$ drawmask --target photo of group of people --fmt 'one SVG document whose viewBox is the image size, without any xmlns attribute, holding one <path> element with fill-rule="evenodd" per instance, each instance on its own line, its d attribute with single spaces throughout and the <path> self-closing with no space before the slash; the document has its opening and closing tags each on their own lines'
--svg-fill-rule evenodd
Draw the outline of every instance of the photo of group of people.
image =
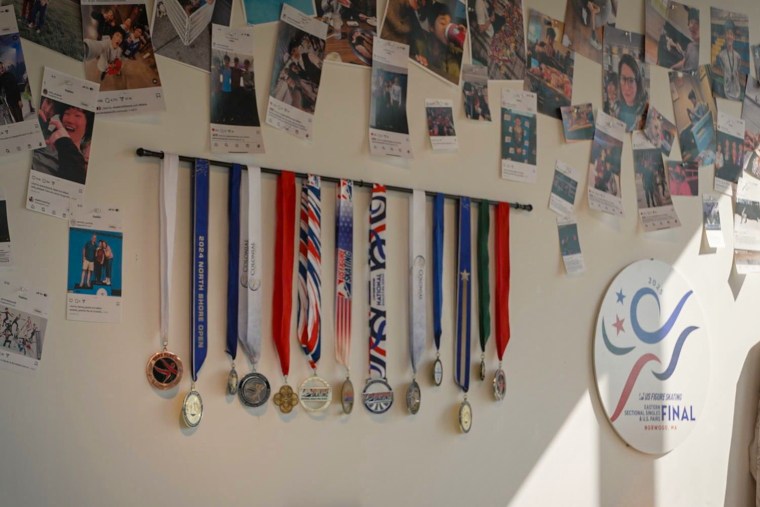
<svg viewBox="0 0 760 507">
<path fill-rule="evenodd" d="M 408 45 L 410 59 L 445 80 L 455 85 L 459 85 L 463 54 L 463 50 L 467 36 L 466 6 L 458 0 L 388 0 L 381 32 L 382 39 Z"/>
<path fill-rule="evenodd" d="M 716 138 L 714 122 L 717 115 L 715 103 L 711 94 L 707 65 L 702 65 L 694 73 L 671 71 L 669 75 L 672 100 L 682 160 L 686 162 L 695 162 L 701 166 L 711 164 L 715 159 L 715 142 Z"/>
<path fill-rule="evenodd" d="M 646 22 L 645 59 L 646 63 L 680 71 L 693 71 L 698 68 L 699 62 L 700 27 L 700 10 L 671 0 L 647 0 L 645 10 Z"/>
<path fill-rule="evenodd" d="M 328 28 L 326 47 L 327 60 L 364 66 L 371 66 L 373 40 L 376 35 L 377 20 L 376 13 L 376 0 L 320 0 L 316 5 L 318 17 L 327 24 Z"/>
<path fill-rule="evenodd" d="M 660 207 L 672 204 L 670 189 L 665 171 L 661 151 L 653 146 L 648 142 L 646 147 L 642 149 L 634 148 L 633 153 L 638 209 Z"/>
<path fill-rule="evenodd" d="M 121 234 L 102 231 L 94 232 L 90 230 L 72 228 L 70 234 L 70 241 L 79 240 L 82 244 L 73 244 L 74 248 L 79 250 L 80 255 L 75 256 L 75 260 L 80 258 L 82 263 L 77 263 L 72 273 L 70 262 L 69 281 L 69 292 L 88 294 L 99 286 L 109 286 L 111 295 L 121 295 L 121 261 L 120 257 L 121 249 Z M 90 236 L 86 241 L 82 241 L 82 237 Z"/>
<path fill-rule="evenodd" d="M 560 247 L 560 250 L 565 268 L 566 273 L 571 275 L 581 273 L 585 271 L 585 266 L 581 250 L 577 223 L 574 218 L 568 217 L 557 217 L 557 223 Z"/>
<path fill-rule="evenodd" d="M 744 149 L 745 135 L 744 120 L 719 112 L 718 117 L 718 122 L 717 139 L 715 153 L 715 178 L 733 183 L 737 183 L 744 167 Z"/>
<path fill-rule="evenodd" d="M 539 112 L 561 120 L 560 108 L 571 105 L 572 97 L 572 87 L 574 67 L 574 52 L 561 44 L 564 31 L 564 23 L 531 9 L 529 15 L 527 33 L 527 59 L 528 69 L 524 88 L 537 94 Z"/>
<path fill-rule="evenodd" d="M 431 137 L 444 137 L 455 136 L 456 134 L 454 126 L 453 111 L 451 107 L 427 107 L 426 112 L 428 132 Z"/>
<path fill-rule="evenodd" d="M 370 128 L 402 134 L 409 134 L 406 109 L 407 89 L 407 74 L 390 70 L 383 70 L 378 66 L 373 66 L 371 90 L 372 97 L 370 111 Z"/>
<path fill-rule="evenodd" d="M 223 125 L 250 126 L 260 126 L 259 118 L 255 94 L 254 72 L 252 55 L 241 55 L 234 53 L 215 49 L 212 53 L 211 82 L 211 123 Z"/>
<path fill-rule="evenodd" d="M 625 134 L 625 125 L 619 120 L 600 111 L 596 117 L 595 133 L 591 149 L 591 155 L 588 167 L 588 203 L 590 209 L 614 215 L 623 215 L 620 175 L 623 141 Z"/>
<path fill-rule="evenodd" d="M 588 140 L 592 140 L 594 135 L 594 120 L 593 105 L 589 103 L 572 106 L 565 106 L 560 109 L 562 118 L 563 130 L 565 141 L 569 143 L 574 142 Z"/>
<path fill-rule="evenodd" d="M 597 63 L 602 63 L 602 47 L 604 30 L 606 26 L 615 26 L 617 16 L 618 0 L 568 0 L 566 5 L 565 22 L 565 38 L 562 43 L 579 53 Z"/>
<path fill-rule="evenodd" d="M 12 0 L 18 20 L 19 33 L 25 39 L 77 60 L 82 61 L 82 20 L 79 0 Z"/>
<path fill-rule="evenodd" d="M 644 53 L 644 39 L 642 35 L 622 30 L 612 27 L 607 27 L 604 32 L 603 74 L 604 112 L 620 120 L 625 124 L 627 132 L 642 129 L 649 104 L 649 71 L 643 59 Z"/>
<path fill-rule="evenodd" d="M 712 90 L 716 97 L 738 101 L 742 100 L 747 78 L 749 74 L 749 29 L 748 18 L 746 14 L 733 12 L 711 6 L 711 52 L 713 56 L 710 67 Z"/>
<path fill-rule="evenodd" d="M 468 20 L 471 37 L 470 41 L 471 59 L 474 64 L 487 68 L 488 78 L 494 80 L 523 80 L 525 75 L 525 42 L 522 0 L 468 0 Z"/>
<path fill-rule="evenodd" d="M 487 68 L 466 64 L 462 73 L 463 81 L 463 93 L 466 118 L 473 120 L 488 121 L 492 121 L 488 97 L 488 85 Z"/>
<path fill-rule="evenodd" d="M 660 149 L 665 156 L 669 156 L 677 134 L 676 126 L 662 115 L 655 107 L 649 107 L 644 128 L 644 133 L 652 144 L 656 147 Z"/>
<path fill-rule="evenodd" d="M 696 164 L 677 161 L 667 161 L 667 167 L 669 179 L 669 187 L 671 195 L 684 196 L 694 196 L 698 195 L 698 190 L 699 168 Z"/>
<path fill-rule="evenodd" d="M 5 306 L 0 313 L 0 340 L 3 350 L 40 361 L 41 359 L 44 337 L 47 320 L 40 316 L 31 314 Z"/>
<path fill-rule="evenodd" d="M 21 41 L 18 33 L 14 33 L 0 36 L 0 125 L 7 125 L 24 121 L 34 117 L 35 110 L 32 104 L 32 97 L 27 75 L 26 65 L 21 45 Z"/>
</svg>

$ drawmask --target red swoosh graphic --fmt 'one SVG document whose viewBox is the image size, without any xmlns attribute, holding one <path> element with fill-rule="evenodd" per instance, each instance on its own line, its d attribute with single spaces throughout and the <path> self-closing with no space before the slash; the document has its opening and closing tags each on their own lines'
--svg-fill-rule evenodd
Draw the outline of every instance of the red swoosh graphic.
<svg viewBox="0 0 760 507">
<path fill-rule="evenodd" d="M 651 353 L 647 353 L 639 358 L 633 367 L 626 382 L 615 410 L 610 420 L 613 422 L 618 418 L 626 404 L 637 379 L 644 365 L 650 361 L 655 361 L 660 362 L 658 357 Z"/>
</svg>

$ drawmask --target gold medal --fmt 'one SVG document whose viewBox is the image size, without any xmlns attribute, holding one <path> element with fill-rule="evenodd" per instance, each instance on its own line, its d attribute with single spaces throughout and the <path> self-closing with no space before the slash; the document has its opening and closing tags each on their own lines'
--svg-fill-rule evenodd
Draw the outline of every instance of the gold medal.
<svg viewBox="0 0 760 507">
<path fill-rule="evenodd" d="M 298 396 L 288 384 L 284 384 L 280 389 L 273 397 L 273 403 L 277 406 L 281 413 L 286 414 L 290 413 L 299 402 Z"/>
</svg>

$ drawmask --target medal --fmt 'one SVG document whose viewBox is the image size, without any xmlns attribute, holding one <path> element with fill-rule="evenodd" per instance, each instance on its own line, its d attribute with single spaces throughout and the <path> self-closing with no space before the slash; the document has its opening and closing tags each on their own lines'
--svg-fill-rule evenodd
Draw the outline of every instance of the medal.
<svg viewBox="0 0 760 507">
<path fill-rule="evenodd" d="M 470 357 L 471 329 L 470 325 L 471 303 L 470 289 L 471 285 L 471 252 L 470 235 L 471 227 L 470 223 L 471 209 L 470 199 L 462 196 L 459 203 L 459 223 L 457 301 L 456 354 L 455 378 L 457 383 L 466 395 L 459 411 L 459 422 L 461 430 L 466 433 L 470 430 L 472 419 L 472 410 L 467 400 L 467 394 L 469 390 L 470 372 Z"/>
<path fill-rule="evenodd" d="M 346 368 L 346 378 L 341 389 L 341 399 L 343 411 L 346 415 L 352 412 L 354 402 L 354 389 L 350 377 L 349 363 L 351 340 L 352 279 L 353 257 L 353 181 L 341 179 L 337 196 L 336 209 L 336 253 L 335 314 L 334 324 L 336 340 L 336 361 Z"/>
<path fill-rule="evenodd" d="M 237 394 L 239 379 L 235 366 L 235 362 L 237 352 L 238 338 L 239 289 L 240 269 L 241 210 L 241 188 L 242 166 L 238 164 L 233 164 L 230 170 L 228 198 L 228 214 L 229 222 L 228 245 L 227 309 L 226 344 L 226 353 L 231 357 L 231 370 L 228 376 L 226 393 L 233 396 Z"/>
<path fill-rule="evenodd" d="M 410 257 L 409 261 L 410 313 L 409 321 L 410 325 L 409 342 L 411 363 L 413 372 L 413 379 L 406 393 L 407 408 L 410 414 L 415 414 L 419 411 L 421 399 L 421 393 L 419 385 L 416 381 L 417 369 L 424 351 L 427 330 L 425 278 L 426 253 L 425 192 L 420 190 L 413 190 L 410 201 L 409 248 Z"/>
<path fill-rule="evenodd" d="M 332 400 L 332 389 L 329 383 L 325 380 L 315 375 L 303 381 L 299 387 L 299 391 L 298 398 L 301 405 L 304 409 L 310 412 L 317 412 L 325 410 L 330 404 Z"/>
<path fill-rule="evenodd" d="M 433 381 L 436 386 L 440 386 L 443 379 L 443 365 L 440 359 L 440 348 L 442 332 L 442 308 L 443 286 L 442 280 L 443 264 L 444 209 L 444 195 L 439 193 L 434 196 L 433 211 L 433 311 L 434 341 L 436 349 L 436 358 L 432 370 Z"/>
<path fill-rule="evenodd" d="M 290 413 L 294 406 L 298 404 L 298 396 L 288 384 L 287 377 L 289 372 L 290 352 L 290 325 L 292 309 L 292 294 L 294 251 L 294 243 L 293 230 L 295 226 L 295 173 L 288 171 L 282 171 L 278 178 L 276 206 L 276 221 L 273 301 L 272 305 L 272 332 L 279 358 L 281 370 L 285 383 L 273 397 L 273 401 L 280 411 L 284 414 Z"/>
<path fill-rule="evenodd" d="M 484 381 L 486 377 L 485 353 L 486 345 L 490 337 L 491 329 L 490 304 L 490 273 L 489 266 L 490 262 L 488 249 L 490 226 L 490 203 L 486 201 L 481 201 L 478 206 L 477 235 L 476 253 L 478 264 L 477 280 L 478 298 L 479 340 L 481 351 L 481 358 L 479 374 L 480 381 Z"/>
<path fill-rule="evenodd" d="M 386 229 L 386 187 L 376 182 L 373 186 L 370 208 L 369 251 L 368 255 L 370 272 L 369 285 L 369 377 L 365 385 L 362 396 L 364 405 L 371 413 L 378 414 L 385 413 L 391 406 L 393 402 L 393 391 L 386 378 L 386 360 L 387 354 L 385 349 L 386 329 L 385 281 L 386 265 L 386 243 L 385 239 Z"/>
<path fill-rule="evenodd" d="M 406 398 L 407 408 L 410 414 L 414 415 L 419 411 L 421 400 L 421 391 L 419 386 L 415 379 L 413 379 L 407 390 L 406 394 Z"/>
<path fill-rule="evenodd" d="M 486 377 L 486 366 L 484 356 L 482 353 L 479 371 L 479 377 L 480 381 L 484 381 Z"/>
<path fill-rule="evenodd" d="M 458 414 L 458 418 L 460 430 L 465 433 L 469 433 L 472 425 L 472 409 L 466 397 L 460 406 Z"/>
<path fill-rule="evenodd" d="M 506 203 L 499 203 L 496 208 L 495 235 L 495 265 L 496 269 L 495 278 L 495 339 L 499 366 L 493 381 L 493 389 L 494 397 L 498 402 L 504 399 L 506 391 L 506 376 L 501 366 L 505 351 L 510 338 L 509 301 L 510 273 L 510 205 Z"/>
<path fill-rule="evenodd" d="M 195 389 L 195 386 L 193 382 L 190 392 L 185 396 L 182 407 L 182 415 L 184 423 L 187 427 L 194 428 L 198 426 L 201 421 L 203 413 L 203 404 L 201 396 Z"/>
<path fill-rule="evenodd" d="M 239 385 L 237 392 L 241 402 L 246 406 L 251 407 L 259 407 L 265 404 L 269 398 L 271 390 L 270 385 L 266 377 L 259 373 L 254 372 L 244 376 Z"/>
<path fill-rule="evenodd" d="M 233 395 L 237 394 L 239 378 L 233 362 L 232 368 L 228 376 L 227 383 L 227 387 L 226 391 L 228 395 Z"/>
<path fill-rule="evenodd" d="M 495 399 L 499 401 L 503 400 L 505 395 L 506 389 L 506 376 L 503 370 L 500 365 L 495 374 L 493 381 L 493 391 Z"/>
<path fill-rule="evenodd" d="M 166 390 L 176 387 L 182 379 L 183 363 L 177 355 L 168 351 L 170 301 L 173 257 L 176 223 L 177 181 L 179 160 L 177 155 L 165 154 L 161 164 L 160 189 L 160 241 L 161 301 L 161 330 L 162 350 L 152 355 L 146 365 L 146 375 L 149 382 L 155 389 Z"/>
</svg>

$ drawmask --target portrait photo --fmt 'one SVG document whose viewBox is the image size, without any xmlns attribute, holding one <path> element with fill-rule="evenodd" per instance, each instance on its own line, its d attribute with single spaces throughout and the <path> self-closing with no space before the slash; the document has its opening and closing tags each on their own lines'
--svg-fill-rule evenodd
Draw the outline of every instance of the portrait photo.
<svg viewBox="0 0 760 507">
<path fill-rule="evenodd" d="M 407 89 L 407 73 L 389 70 L 379 63 L 373 66 L 371 82 L 371 91 L 372 97 L 370 111 L 370 128 L 402 134 L 409 134 L 406 109 Z"/>
<path fill-rule="evenodd" d="M 732 12 L 711 6 L 711 51 L 712 57 L 710 69 L 712 90 L 715 96 L 736 101 L 742 100 L 747 78 L 749 74 L 749 24 L 747 15 L 743 13 Z"/>
<path fill-rule="evenodd" d="M 643 60 L 644 43 L 642 35 L 622 30 L 612 27 L 607 27 L 604 32 L 603 81 L 602 85 L 604 98 L 603 103 L 604 112 L 622 121 L 626 127 L 626 132 L 640 130 L 643 126 L 649 102 L 649 75 L 648 68 Z"/>
</svg>

